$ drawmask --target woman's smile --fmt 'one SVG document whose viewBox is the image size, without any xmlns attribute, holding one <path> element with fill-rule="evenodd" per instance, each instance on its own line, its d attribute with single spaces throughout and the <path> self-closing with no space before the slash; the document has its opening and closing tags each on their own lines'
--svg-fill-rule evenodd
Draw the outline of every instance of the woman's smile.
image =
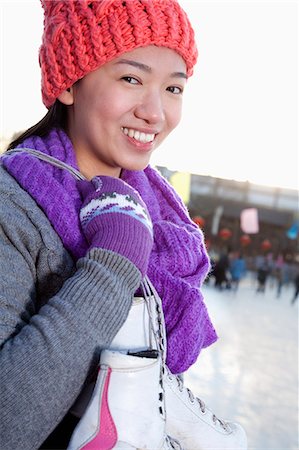
<svg viewBox="0 0 299 450">
<path fill-rule="evenodd" d="M 148 143 L 153 142 L 156 133 L 150 133 L 136 130 L 131 128 L 123 127 L 122 130 L 125 135 L 130 137 L 131 138 L 132 138 L 138 142 L 144 143 Z"/>
</svg>

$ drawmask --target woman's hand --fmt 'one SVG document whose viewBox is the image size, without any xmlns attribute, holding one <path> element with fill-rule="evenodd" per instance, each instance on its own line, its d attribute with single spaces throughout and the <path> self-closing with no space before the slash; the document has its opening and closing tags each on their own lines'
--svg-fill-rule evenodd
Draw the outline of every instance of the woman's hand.
<svg viewBox="0 0 299 450">
<path fill-rule="evenodd" d="M 153 229 L 151 220 L 146 206 L 137 191 L 120 179 L 106 176 L 98 176 L 89 181 L 79 181 L 78 186 L 83 202 L 80 214 L 81 225 L 86 238 L 90 245 L 90 249 L 96 247 L 107 249 L 122 255 L 131 261 L 140 271 L 143 277 L 146 273 L 153 244 Z"/>
</svg>

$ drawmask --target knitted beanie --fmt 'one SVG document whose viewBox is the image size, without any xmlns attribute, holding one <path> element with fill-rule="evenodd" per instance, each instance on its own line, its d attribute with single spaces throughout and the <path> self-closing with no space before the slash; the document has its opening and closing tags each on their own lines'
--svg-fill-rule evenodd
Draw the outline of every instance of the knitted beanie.
<svg viewBox="0 0 299 450">
<path fill-rule="evenodd" d="M 124 53 L 143 46 L 153 45 L 165 47 L 175 50 L 185 61 L 187 69 L 187 76 L 192 75 L 197 58 L 197 50 L 192 27 L 185 12 L 176 0 L 41 0 L 44 11 L 44 33 L 39 55 L 42 77 L 42 97 L 45 105 L 48 109 L 63 91 L 90 72 Z"/>
</svg>

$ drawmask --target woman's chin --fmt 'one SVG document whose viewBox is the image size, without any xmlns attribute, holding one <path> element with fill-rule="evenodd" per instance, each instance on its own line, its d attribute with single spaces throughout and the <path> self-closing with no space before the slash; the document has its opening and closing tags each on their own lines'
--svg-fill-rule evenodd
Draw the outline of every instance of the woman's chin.
<svg viewBox="0 0 299 450">
<path fill-rule="evenodd" d="M 140 162 L 135 161 L 127 164 L 123 164 L 125 165 L 121 168 L 124 170 L 135 171 L 141 171 L 145 169 L 149 164 L 149 160 L 146 161 Z"/>
</svg>

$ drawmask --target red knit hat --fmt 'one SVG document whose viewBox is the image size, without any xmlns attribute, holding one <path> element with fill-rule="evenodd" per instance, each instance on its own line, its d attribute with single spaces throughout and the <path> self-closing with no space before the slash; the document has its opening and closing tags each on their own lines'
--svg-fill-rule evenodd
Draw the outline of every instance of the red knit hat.
<svg viewBox="0 0 299 450">
<path fill-rule="evenodd" d="M 194 32 L 186 14 L 176 0 L 41 0 L 44 11 L 44 34 L 39 56 L 42 75 L 42 95 L 45 106 L 50 107 L 64 90 L 73 85 L 76 81 L 105 63 L 133 49 L 150 45 L 163 46 L 175 50 L 185 60 L 188 76 L 192 75 L 197 58 L 197 50 L 194 37 Z"/>
</svg>

